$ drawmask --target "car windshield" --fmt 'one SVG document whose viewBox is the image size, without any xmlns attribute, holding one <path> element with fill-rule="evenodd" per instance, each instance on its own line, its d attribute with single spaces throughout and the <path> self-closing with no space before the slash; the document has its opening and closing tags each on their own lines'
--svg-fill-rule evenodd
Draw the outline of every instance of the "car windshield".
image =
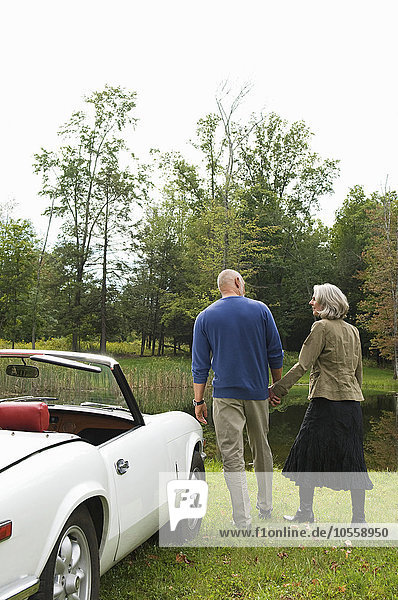
<svg viewBox="0 0 398 600">
<path fill-rule="evenodd" d="M 104 365 L 94 365 L 99 372 L 93 372 L 52 364 L 48 364 L 27 358 L 11 357 L 0 357 L 0 399 L 8 399 L 21 398 L 26 399 L 40 398 L 44 399 L 50 404 L 68 404 L 79 405 L 85 403 L 105 404 L 128 409 L 127 405 L 113 374 L 110 368 Z"/>
</svg>

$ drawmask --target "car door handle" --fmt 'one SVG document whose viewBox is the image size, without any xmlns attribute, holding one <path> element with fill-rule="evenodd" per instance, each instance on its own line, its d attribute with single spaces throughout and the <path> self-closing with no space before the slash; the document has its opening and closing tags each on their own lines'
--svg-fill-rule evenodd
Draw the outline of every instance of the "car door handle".
<svg viewBox="0 0 398 600">
<path fill-rule="evenodd" d="M 116 471 L 119 475 L 122 475 L 126 473 L 129 468 L 129 463 L 128 461 L 123 459 L 119 459 L 115 465 Z"/>
</svg>

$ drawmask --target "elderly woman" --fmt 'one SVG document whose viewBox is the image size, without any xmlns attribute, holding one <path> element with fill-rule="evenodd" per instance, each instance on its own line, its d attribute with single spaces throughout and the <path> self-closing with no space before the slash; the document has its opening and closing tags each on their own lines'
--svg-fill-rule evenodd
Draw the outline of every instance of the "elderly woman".
<svg viewBox="0 0 398 600">
<path fill-rule="evenodd" d="M 314 293 L 310 303 L 314 316 L 319 318 L 314 324 L 300 351 L 298 362 L 280 380 L 270 387 L 270 402 L 277 403 L 311 366 L 309 389 L 310 403 L 298 434 L 284 465 L 283 474 L 299 485 L 300 506 L 294 516 L 285 516 L 286 520 L 300 522 L 314 522 L 312 506 L 315 487 L 327 487 L 337 490 L 350 490 L 352 503 L 352 523 L 365 523 L 365 490 L 374 487 L 368 476 L 364 458 L 361 402 L 364 398 L 361 391 L 362 375 L 362 359 L 360 337 L 357 329 L 343 320 L 349 307 L 346 297 L 337 286 L 327 284 L 314 286 Z"/>
</svg>

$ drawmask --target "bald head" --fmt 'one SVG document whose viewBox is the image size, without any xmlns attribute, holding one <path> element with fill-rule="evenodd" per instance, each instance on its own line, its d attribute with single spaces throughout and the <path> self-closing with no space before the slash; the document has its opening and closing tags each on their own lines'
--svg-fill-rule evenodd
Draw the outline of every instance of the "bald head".
<svg viewBox="0 0 398 600">
<path fill-rule="evenodd" d="M 223 297 L 232 295 L 236 295 L 243 296 L 245 292 L 245 284 L 243 279 L 239 272 L 231 269 L 224 269 L 219 275 L 217 280 L 217 284 L 220 291 Z"/>
</svg>

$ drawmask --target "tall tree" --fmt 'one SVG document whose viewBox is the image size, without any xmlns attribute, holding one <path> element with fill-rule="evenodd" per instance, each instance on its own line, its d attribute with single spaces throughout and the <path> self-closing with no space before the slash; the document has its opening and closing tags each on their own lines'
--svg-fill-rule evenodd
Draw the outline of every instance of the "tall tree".
<svg viewBox="0 0 398 600">
<path fill-rule="evenodd" d="M 362 298 L 361 282 L 358 276 L 365 268 L 364 251 L 368 245 L 372 234 L 372 221 L 370 215 L 380 201 L 374 196 L 367 198 L 362 186 L 355 186 L 349 190 L 348 196 L 344 201 L 342 207 L 336 212 L 336 218 L 331 231 L 331 249 L 335 256 L 335 282 L 344 292 L 347 296 L 350 304 L 350 317 L 355 323 L 357 318 L 357 306 Z"/>
<path fill-rule="evenodd" d="M 226 268 L 236 260 L 236 231 L 240 226 L 237 217 L 238 196 L 237 173 L 239 166 L 237 160 L 239 149 L 244 140 L 248 138 L 254 127 L 263 120 L 263 115 L 251 121 L 250 126 L 242 127 L 236 119 L 236 113 L 251 89 L 251 84 L 244 84 L 235 95 L 226 81 L 221 85 L 216 97 L 217 113 L 208 115 L 198 121 L 194 145 L 202 154 L 202 161 L 206 170 L 206 175 L 203 179 L 208 201 L 207 209 L 217 214 L 216 220 L 219 221 L 222 215 L 222 237 L 218 243 L 222 248 L 222 259 L 221 268 Z"/>
<path fill-rule="evenodd" d="M 41 287 L 41 282 L 42 270 L 45 257 L 52 220 L 53 216 L 54 202 L 54 197 L 51 204 L 48 210 L 48 221 L 46 233 L 41 251 L 39 256 L 37 272 L 36 287 L 34 293 L 33 299 L 32 316 L 32 349 L 35 349 L 36 344 L 36 340 L 38 313 L 39 302 Z"/>
<path fill-rule="evenodd" d="M 5 222 L 0 222 L 0 330 L 3 337 L 11 340 L 13 349 L 16 341 L 28 338 L 31 330 L 32 307 L 31 302 L 37 269 L 37 259 L 36 238 L 31 223 L 25 220 L 9 219 Z"/>
<path fill-rule="evenodd" d="M 236 153 L 239 145 L 242 141 L 240 135 L 243 129 L 236 126 L 233 121 L 234 114 L 245 97 L 250 92 L 251 85 L 244 85 L 237 94 L 227 106 L 227 99 L 231 94 L 231 90 L 225 82 L 216 98 L 219 115 L 222 123 L 224 136 L 221 143 L 220 154 L 222 153 L 222 149 L 225 148 L 225 155 L 224 164 L 222 169 L 224 179 L 221 191 L 221 198 L 224 211 L 224 221 L 223 228 L 224 232 L 223 255 L 223 268 L 226 269 L 231 260 L 230 253 L 230 230 L 231 226 L 230 211 L 231 194 L 233 191 L 233 180 L 235 168 Z M 244 138 L 248 135 L 245 131 Z"/>
<path fill-rule="evenodd" d="M 163 352 L 165 340 L 166 328 L 169 324 L 169 319 L 165 318 L 165 314 L 171 310 L 171 305 L 177 294 L 181 292 L 181 279 L 185 275 L 182 266 L 182 249 L 179 234 L 179 222 L 176 213 L 176 207 L 166 206 L 157 207 L 153 206 L 147 208 L 146 217 L 141 226 L 138 236 L 137 258 L 137 262 L 130 290 L 136 297 L 135 305 L 132 314 L 136 331 L 140 333 L 142 341 L 141 348 L 142 355 L 147 344 L 154 355 L 156 350 L 156 342 L 158 342 L 158 355 Z M 137 290 L 139 290 L 139 297 L 137 300 Z"/>
<path fill-rule="evenodd" d="M 128 168 L 121 170 L 118 164 L 118 154 L 122 146 L 121 140 L 117 140 L 113 148 L 103 157 L 103 165 L 98 175 L 97 184 L 97 197 L 103 201 L 103 211 L 98 221 L 97 231 L 99 255 L 98 260 L 101 265 L 101 289 L 100 312 L 101 318 L 100 351 L 105 354 L 107 339 L 107 328 L 109 317 L 107 310 L 108 304 L 108 291 L 109 283 L 115 285 L 123 272 L 126 259 L 125 247 L 128 243 L 128 238 L 132 228 L 131 208 L 133 201 L 140 203 L 139 193 L 146 178 L 145 171 L 141 168 L 135 177 Z"/>
<path fill-rule="evenodd" d="M 184 271 L 184 285 L 168 304 L 163 319 L 170 327 L 178 315 L 188 319 L 218 296 L 215 283 L 218 272 L 226 266 L 239 269 L 247 280 L 249 293 L 273 305 L 285 342 L 297 327 L 297 317 L 312 291 L 312 285 L 325 276 L 326 264 L 331 266 L 329 233 L 327 229 L 316 224 L 314 218 L 320 197 L 332 191 L 332 183 L 338 172 L 337 161 L 322 159 L 310 149 L 311 133 L 303 122 L 289 124 L 274 114 L 251 118 L 247 124 L 236 123 L 233 119 L 237 103 L 227 110 L 218 100 L 219 114 L 208 115 L 199 121 L 194 145 L 199 152 L 200 164 L 190 164 L 179 155 L 170 154 L 162 158 L 163 173 L 166 179 L 161 205 L 171 218 L 177 218 L 182 235 L 181 267 Z M 172 209 L 178 206 L 182 209 L 178 214 Z"/>
<path fill-rule="evenodd" d="M 135 93 L 126 91 L 118 87 L 105 86 L 104 91 L 96 92 L 84 99 L 87 106 L 87 111 L 80 110 L 74 113 L 69 121 L 61 129 L 59 134 L 63 142 L 59 150 L 52 152 L 44 150 L 35 156 L 35 170 L 42 175 L 43 184 L 41 194 L 54 201 L 54 214 L 63 220 L 62 233 L 65 241 L 70 241 L 73 253 L 74 273 L 73 296 L 73 317 L 75 324 L 73 335 L 73 349 L 77 350 L 79 346 L 79 330 L 84 317 L 82 313 L 82 296 L 84 292 L 84 274 L 93 252 L 93 243 L 100 223 L 109 208 L 110 197 L 104 190 L 104 173 L 111 162 L 117 170 L 118 166 L 117 155 L 124 147 L 122 132 L 129 126 L 133 126 L 136 120 L 132 115 L 132 111 L 135 107 Z M 112 195 L 113 201 L 119 195 Z"/>
<path fill-rule="evenodd" d="M 245 127 L 249 135 L 241 135 L 242 142 L 239 149 L 239 171 L 242 194 L 242 211 L 246 220 L 251 222 L 255 217 L 263 234 L 262 245 L 269 250 L 267 259 L 253 265 L 252 285 L 259 299 L 269 303 L 274 313 L 286 347 L 295 324 L 292 315 L 301 311 L 301 306 L 311 293 L 313 284 L 317 282 L 324 270 L 320 262 L 312 261 L 312 272 L 306 262 L 309 247 L 316 255 L 325 254 L 323 248 L 328 242 L 328 234 L 323 230 L 324 239 L 320 239 L 321 230 L 314 229 L 314 219 L 320 198 L 332 192 L 333 181 L 338 174 L 338 161 L 322 158 L 311 150 L 311 133 L 308 127 L 301 121 L 290 124 L 273 112 L 257 123 L 252 121 Z M 314 248 L 313 242 L 318 239 L 320 249 Z M 292 273 L 299 273 L 301 278 L 292 277 Z"/>
<path fill-rule="evenodd" d="M 394 379 L 398 378 L 398 194 L 394 191 L 388 191 L 382 195 L 374 194 L 373 199 L 379 203 L 370 214 L 372 225 L 372 235 L 364 255 L 366 267 L 362 273 L 364 298 L 360 304 L 363 314 L 361 320 L 363 325 L 371 334 L 371 348 L 378 350 L 381 356 L 393 361 L 394 371 Z"/>
</svg>

